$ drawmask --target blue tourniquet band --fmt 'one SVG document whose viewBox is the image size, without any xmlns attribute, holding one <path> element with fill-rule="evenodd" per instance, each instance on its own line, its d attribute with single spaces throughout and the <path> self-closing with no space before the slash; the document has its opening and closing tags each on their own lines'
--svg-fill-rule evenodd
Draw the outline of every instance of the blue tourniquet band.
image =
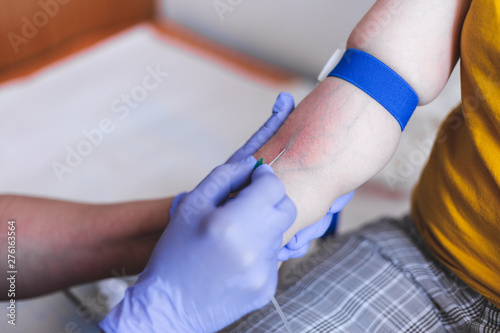
<svg viewBox="0 0 500 333">
<path fill-rule="evenodd" d="M 365 92 L 377 101 L 392 114 L 399 123 L 403 132 L 406 125 L 418 104 L 419 100 L 417 94 L 403 78 L 382 62 L 369 54 L 356 49 L 348 49 L 338 64 L 328 76 L 333 76 L 338 77 L 351 83 Z"/>
</svg>

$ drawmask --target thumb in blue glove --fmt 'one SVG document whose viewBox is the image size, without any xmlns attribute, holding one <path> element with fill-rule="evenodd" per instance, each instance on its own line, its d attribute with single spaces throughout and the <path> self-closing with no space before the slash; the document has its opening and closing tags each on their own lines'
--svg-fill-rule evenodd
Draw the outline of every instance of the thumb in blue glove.
<svg viewBox="0 0 500 333">
<path fill-rule="evenodd" d="M 329 228 L 334 214 L 338 213 L 352 198 L 354 194 L 354 191 L 352 192 L 340 197 L 333 203 L 328 212 L 322 219 L 314 224 L 303 229 L 296 234 L 286 245 L 282 247 L 278 253 L 278 261 L 285 261 L 291 258 L 297 258 L 306 254 L 309 249 L 311 241 L 324 235 Z"/>
<path fill-rule="evenodd" d="M 267 165 L 261 166 L 251 173 L 256 161 L 252 156 L 238 163 L 230 163 L 217 167 L 191 192 L 181 199 L 178 208 L 152 254 L 151 258 L 136 284 L 127 290 L 124 300 L 100 323 L 100 327 L 107 332 L 211 332 L 219 330 L 246 314 L 266 304 L 275 293 L 277 282 L 277 253 L 281 245 L 283 234 L 293 222 L 296 216 L 295 206 L 285 193 L 284 186 Z M 238 190 L 250 181 L 249 185 L 243 188 L 235 198 L 221 205 L 230 193 Z"/>
</svg>

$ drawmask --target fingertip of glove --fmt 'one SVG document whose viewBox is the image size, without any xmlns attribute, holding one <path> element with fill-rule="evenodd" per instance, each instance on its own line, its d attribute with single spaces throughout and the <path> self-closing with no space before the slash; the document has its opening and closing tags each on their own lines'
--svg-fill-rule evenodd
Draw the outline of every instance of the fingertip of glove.
<svg viewBox="0 0 500 333">
<path fill-rule="evenodd" d="M 293 97 L 290 93 L 286 92 L 281 92 L 278 96 L 277 100 L 278 99 L 285 100 L 292 100 L 293 102 Z"/>
<path fill-rule="evenodd" d="M 292 239 L 286 244 L 286 247 L 291 250 L 295 250 L 299 248 L 298 244 L 298 236 L 296 235 L 294 235 Z"/>
<path fill-rule="evenodd" d="M 338 198 L 331 206 L 328 212 L 329 213 L 336 213 L 343 209 L 346 204 L 352 199 L 354 195 L 354 191 L 351 192 Z"/>
<path fill-rule="evenodd" d="M 278 96 L 273 108 L 273 113 L 278 114 L 285 113 L 283 114 L 288 114 L 294 107 L 295 102 L 291 94 L 285 92 L 281 92 Z"/>
<path fill-rule="evenodd" d="M 277 256 L 277 260 L 280 261 L 287 261 L 290 257 L 290 250 L 285 247 L 283 247 L 278 251 Z"/>
</svg>

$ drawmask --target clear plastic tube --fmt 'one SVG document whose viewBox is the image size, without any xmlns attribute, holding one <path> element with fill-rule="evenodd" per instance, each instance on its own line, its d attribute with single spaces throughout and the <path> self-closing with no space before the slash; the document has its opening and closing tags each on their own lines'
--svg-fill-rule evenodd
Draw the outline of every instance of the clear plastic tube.
<svg viewBox="0 0 500 333">
<path fill-rule="evenodd" d="M 273 304 L 274 305 L 287 329 L 288 333 L 292 333 L 291 327 L 290 326 L 287 320 L 278 303 L 274 297 L 273 296 L 271 300 Z"/>
</svg>

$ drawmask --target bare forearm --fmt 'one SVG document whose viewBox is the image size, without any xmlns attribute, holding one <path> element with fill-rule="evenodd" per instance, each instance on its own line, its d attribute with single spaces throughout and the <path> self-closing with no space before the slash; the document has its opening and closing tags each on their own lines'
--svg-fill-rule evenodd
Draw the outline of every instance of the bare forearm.
<svg viewBox="0 0 500 333">
<path fill-rule="evenodd" d="M 275 136 L 255 154 L 256 159 L 262 157 L 268 162 L 285 147 L 287 151 L 272 167 L 285 184 L 288 194 L 296 204 L 298 211 L 297 221 L 284 237 L 284 244 L 299 230 L 319 220 L 326 212 L 330 204 L 341 195 L 350 192 L 376 174 L 389 161 L 398 145 L 401 131 L 397 122 L 380 104 L 356 87 L 338 78 L 327 78 L 299 105 Z M 410 84 L 417 93 L 421 104 L 427 103 L 435 98 L 443 88 L 458 58 L 458 41 L 461 25 L 468 6 L 468 1 L 453 0 L 411 1 L 379 0 L 357 26 L 349 38 L 348 47 L 360 49 L 373 55 L 391 67 Z"/>
<path fill-rule="evenodd" d="M 284 244 L 299 230 L 317 221 L 323 217 L 334 200 L 342 195 L 348 193 L 376 174 L 390 159 L 396 148 L 401 134 L 398 122 L 376 102 L 353 86 L 339 79 L 329 77 L 321 84 L 299 105 L 280 130 L 255 156 L 269 161 L 285 147 L 285 152 L 273 166 L 274 171 L 284 183 L 288 194 L 297 206 L 298 212 L 297 220 L 284 237 Z"/>
<path fill-rule="evenodd" d="M 0 221 L 7 221 L 11 219 L 16 221 L 16 251 L 17 287 L 16 298 L 32 297 L 73 285 L 113 276 L 114 272 L 133 274 L 139 273 L 144 267 L 156 243 L 168 222 L 168 214 L 171 203 L 171 198 L 156 200 L 104 205 L 94 205 L 19 196 L 0 196 Z M 1 252 L 6 256 L 5 235 L 7 229 L 0 231 Z M 0 284 L 0 290 L 6 290 L 6 284 L 3 280 Z"/>
</svg>

